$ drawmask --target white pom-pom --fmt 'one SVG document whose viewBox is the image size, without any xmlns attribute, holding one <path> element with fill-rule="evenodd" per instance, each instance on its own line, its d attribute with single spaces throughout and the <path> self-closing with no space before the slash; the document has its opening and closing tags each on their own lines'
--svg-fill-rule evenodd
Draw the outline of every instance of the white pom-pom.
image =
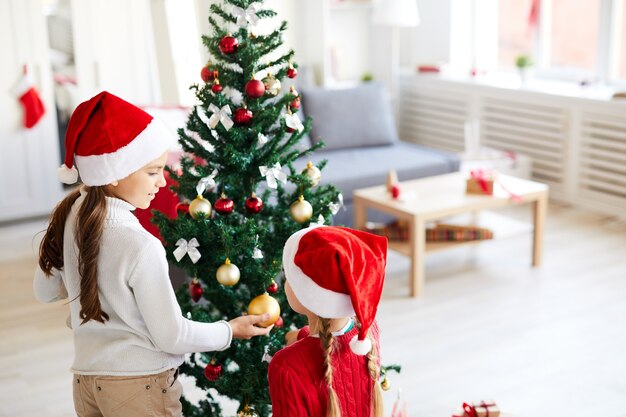
<svg viewBox="0 0 626 417">
<path fill-rule="evenodd" d="M 358 340 L 358 335 L 355 335 L 350 342 L 350 347 L 353 352 L 358 355 L 362 356 L 368 354 L 372 348 L 372 344 L 369 338 L 365 338 L 364 340 Z"/>
<path fill-rule="evenodd" d="M 58 177 L 60 181 L 66 184 L 73 184 L 77 182 L 78 178 L 78 172 L 75 167 L 69 168 L 64 164 L 58 168 Z"/>
</svg>

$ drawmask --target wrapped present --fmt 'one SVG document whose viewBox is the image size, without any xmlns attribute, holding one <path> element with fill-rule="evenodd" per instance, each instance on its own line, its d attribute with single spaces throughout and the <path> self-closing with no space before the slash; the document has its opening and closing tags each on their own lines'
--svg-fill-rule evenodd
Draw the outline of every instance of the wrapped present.
<svg viewBox="0 0 626 417">
<path fill-rule="evenodd" d="M 479 170 L 473 170 L 470 172 L 470 176 L 466 181 L 466 192 L 472 194 L 485 194 L 492 195 L 494 186 L 495 178 L 495 174 L 493 171 L 483 170 L 477 169 Z"/>
<path fill-rule="evenodd" d="M 500 411 L 498 407 L 494 401 L 480 401 L 478 402 L 463 403 L 463 408 L 455 412 L 452 417 L 500 417 Z"/>
</svg>

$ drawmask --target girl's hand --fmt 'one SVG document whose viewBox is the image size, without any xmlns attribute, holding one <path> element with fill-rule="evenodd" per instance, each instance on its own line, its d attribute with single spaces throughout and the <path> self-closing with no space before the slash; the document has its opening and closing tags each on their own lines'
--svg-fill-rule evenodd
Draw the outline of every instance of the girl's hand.
<svg viewBox="0 0 626 417">
<path fill-rule="evenodd" d="M 285 334 L 285 338 L 286 346 L 288 346 L 294 343 L 298 340 L 299 329 L 295 330 L 293 330 L 288 332 Z"/>
<path fill-rule="evenodd" d="M 238 317 L 229 321 L 229 324 L 232 329 L 233 338 L 242 339 L 249 339 L 255 336 L 260 336 L 269 334 L 274 325 L 264 328 L 255 325 L 267 320 L 271 317 L 268 313 L 262 315 L 246 315 Z"/>
</svg>

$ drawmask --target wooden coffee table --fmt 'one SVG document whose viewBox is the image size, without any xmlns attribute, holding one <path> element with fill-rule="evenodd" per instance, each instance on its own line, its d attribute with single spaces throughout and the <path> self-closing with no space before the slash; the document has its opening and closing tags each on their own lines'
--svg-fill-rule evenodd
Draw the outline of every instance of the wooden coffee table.
<svg viewBox="0 0 626 417">
<path fill-rule="evenodd" d="M 367 208 L 376 209 L 407 221 L 409 225 L 409 242 L 390 242 L 390 248 L 406 255 L 411 258 L 410 283 L 410 295 L 415 298 L 422 293 L 424 285 L 424 256 L 426 252 L 455 247 L 466 244 L 474 244 L 481 241 L 426 243 L 426 223 L 464 213 L 475 213 L 488 209 L 521 204 L 532 204 L 533 226 L 532 266 L 538 266 L 541 262 L 543 233 L 548 201 L 548 186 L 544 184 L 500 174 L 497 181 L 507 189 L 521 198 L 518 200 L 514 199 L 501 187 L 496 184 L 493 195 L 465 194 L 466 175 L 459 172 L 404 182 L 400 184 L 402 194 L 400 200 L 393 200 L 385 186 L 379 186 L 355 190 L 353 199 L 355 227 L 362 230 L 366 227 Z"/>
</svg>

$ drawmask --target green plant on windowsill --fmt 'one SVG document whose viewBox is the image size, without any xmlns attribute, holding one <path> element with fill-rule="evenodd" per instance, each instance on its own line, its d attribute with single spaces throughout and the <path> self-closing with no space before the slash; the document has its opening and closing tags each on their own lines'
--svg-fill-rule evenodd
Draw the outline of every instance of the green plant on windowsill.
<svg viewBox="0 0 626 417">
<path fill-rule="evenodd" d="M 515 64 L 518 69 L 523 70 L 521 69 L 526 69 L 531 67 L 534 65 L 534 61 L 530 55 L 518 55 L 515 60 Z"/>
</svg>

